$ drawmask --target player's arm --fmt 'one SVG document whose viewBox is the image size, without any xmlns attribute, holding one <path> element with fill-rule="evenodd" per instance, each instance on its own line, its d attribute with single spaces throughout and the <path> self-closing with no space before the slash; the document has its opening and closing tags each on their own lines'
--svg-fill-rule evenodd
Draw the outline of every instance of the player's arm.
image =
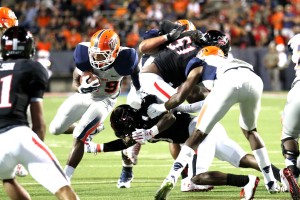
<svg viewBox="0 0 300 200">
<path fill-rule="evenodd" d="M 172 126 L 175 122 L 176 121 L 176 117 L 170 112 L 167 112 L 160 116 L 160 120 L 152 127 L 149 129 L 135 129 L 137 130 L 132 133 L 132 138 L 137 142 L 141 144 L 145 144 L 146 142 L 154 137 L 158 134 L 166 130 Z"/>
<path fill-rule="evenodd" d="M 32 101 L 30 104 L 30 108 L 32 123 L 32 130 L 38 135 L 41 140 L 44 140 L 46 132 L 46 124 L 43 115 L 43 109 L 42 100 L 38 101 Z"/>
<path fill-rule="evenodd" d="M 139 45 L 139 51 L 144 54 L 148 54 L 151 55 L 157 53 L 159 51 L 159 47 L 164 44 L 164 43 L 168 41 L 168 38 L 164 36 L 166 35 L 161 35 L 156 37 L 147 39 L 142 41 Z"/>
<path fill-rule="evenodd" d="M 72 79 L 72 86 L 74 90 L 74 91 L 78 91 L 78 87 L 80 86 L 80 79 L 81 75 L 78 73 L 78 69 L 77 71 L 76 68 L 73 70 Z"/>
</svg>

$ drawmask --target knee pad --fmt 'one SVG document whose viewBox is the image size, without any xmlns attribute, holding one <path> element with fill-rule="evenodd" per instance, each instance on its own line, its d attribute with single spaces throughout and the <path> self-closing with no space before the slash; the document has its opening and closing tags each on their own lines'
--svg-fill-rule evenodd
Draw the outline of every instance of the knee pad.
<svg viewBox="0 0 300 200">
<path fill-rule="evenodd" d="M 290 137 L 289 137 L 287 138 L 286 138 L 282 140 L 281 139 L 281 144 L 282 152 L 283 156 L 284 156 L 288 155 L 289 157 L 297 159 L 297 158 L 299 155 L 299 147 L 298 143 L 294 138 Z M 292 147 L 290 146 L 295 145 L 293 150 L 290 150 L 285 147 Z"/>
</svg>

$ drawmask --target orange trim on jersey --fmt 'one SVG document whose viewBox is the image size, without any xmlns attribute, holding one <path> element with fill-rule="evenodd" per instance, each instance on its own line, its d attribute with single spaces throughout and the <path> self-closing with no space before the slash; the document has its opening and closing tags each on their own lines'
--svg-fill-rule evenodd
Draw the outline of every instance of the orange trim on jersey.
<svg viewBox="0 0 300 200">
<path fill-rule="evenodd" d="M 170 99 L 171 96 L 158 85 L 156 81 L 154 84 L 154 87 L 162 94 L 169 99 Z"/>
<path fill-rule="evenodd" d="M 205 102 L 199 113 L 197 121 L 196 128 L 200 123 L 202 118 L 206 110 L 207 106 L 207 105 Z"/>
<path fill-rule="evenodd" d="M 32 140 L 34 144 L 35 144 L 47 154 L 52 161 L 54 161 L 55 160 L 49 151 L 45 148 L 43 144 L 40 143 L 33 137 L 32 136 Z"/>
<path fill-rule="evenodd" d="M 99 126 L 100 122 L 97 123 L 88 130 L 85 135 L 81 140 L 81 141 L 85 143 L 86 140 L 89 135 L 94 131 L 95 131 L 98 126 Z"/>
</svg>

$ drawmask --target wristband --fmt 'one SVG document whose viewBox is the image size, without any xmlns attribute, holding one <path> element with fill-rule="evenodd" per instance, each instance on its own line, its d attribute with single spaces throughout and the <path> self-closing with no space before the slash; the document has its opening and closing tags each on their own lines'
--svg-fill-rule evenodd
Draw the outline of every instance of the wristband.
<svg viewBox="0 0 300 200">
<path fill-rule="evenodd" d="M 170 36 L 168 35 L 170 34 L 166 34 L 162 36 L 164 37 L 166 41 L 168 41 Z"/>
<path fill-rule="evenodd" d="M 151 133 L 151 134 L 153 137 L 157 135 L 159 132 L 158 127 L 156 125 L 154 126 L 150 129 Z"/>
<path fill-rule="evenodd" d="M 104 148 L 104 144 L 97 144 L 97 148 L 96 146 L 97 152 L 105 152 L 100 150 L 104 149 L 103 146 Z"/>
</svg>

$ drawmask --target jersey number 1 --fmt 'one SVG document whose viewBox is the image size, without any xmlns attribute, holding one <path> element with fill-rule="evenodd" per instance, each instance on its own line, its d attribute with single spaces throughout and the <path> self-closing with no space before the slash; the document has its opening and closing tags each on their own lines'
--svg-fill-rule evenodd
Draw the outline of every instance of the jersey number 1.
<svg viewBox="0 0 300 200">
<path fill-rule="evenodd" d="M 9 102 L 10 98 L 10 92 L 12 77 L 12 75 L 11 75 L 4 77 L 0 79 L 0 84 L 2 84 L 2 87 L 0 95 L 0 108 L 12 107 L 10 106 L 13 105 Z"/>
</svg>

